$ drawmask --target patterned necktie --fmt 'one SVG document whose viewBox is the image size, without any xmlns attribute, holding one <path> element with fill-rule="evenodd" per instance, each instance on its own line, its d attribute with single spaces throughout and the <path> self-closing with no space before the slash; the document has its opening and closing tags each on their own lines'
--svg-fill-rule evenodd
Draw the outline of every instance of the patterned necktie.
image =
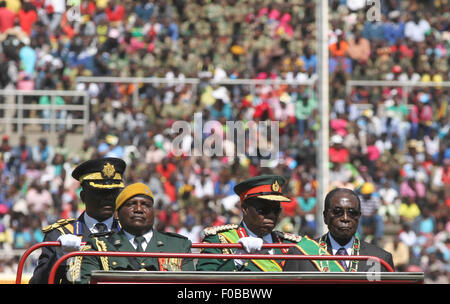
<svg viewBox="0 0 450 304">
<path fill-rule="evenodd" d="M 108 231 L 106 224 L 102 223 L 99 223 L 95 224 L 95 227 L 99 233 L 105 232 Z"/>
<path fill-rule="evenodd" d="M 347 251 L 346 250 L 346 249 L 341 247 L 337 252 L 336 255 L 348 255 Z M 339 260 L 339 262 L 343 267 L 345 270 L 346 272 L 348 269 L 346 263 L 346 261 L 344 260 Z"/>
<path fill-rule="evenodd" d="M 145 238 L 142 236 L 138 236 L 134 238 L 134 240 L 137 245 L 137 252 L 144 252 L 143 246 L 141 245 L 145 242 Z"/>
</svg>

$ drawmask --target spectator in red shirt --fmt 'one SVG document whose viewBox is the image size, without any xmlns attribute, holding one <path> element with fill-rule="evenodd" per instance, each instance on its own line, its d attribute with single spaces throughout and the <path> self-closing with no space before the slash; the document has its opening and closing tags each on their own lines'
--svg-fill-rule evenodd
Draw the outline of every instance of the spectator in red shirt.
<svg viewBox="0 0 450 304">
<path fill-rule="evenodd" d="M 22 9 L 18 13 L 20 25 L 23 31 L 29 35 L 31 35 L 32 28 L 34 23 L 38 20 L 38 17 L 34 7 L 31 3 L 25 2 L 23 5 Z"/>
<path fill-rule="evenodd" d="M 338 29 L 337 34 L 337 41 L 329 46 L 330 56 L 333 57 L 342 57 L 347 55 L 347 51 L 349 46 L 348 42 L 344 39 L 344 35 L 342 31 Z"/>
<path fill-rule="evenodd" d="M 0 5 L 0 33 L 3 33 L 10 28 L 14 27 L 15 15 L 15 13 L 6 7 L 6 2 L 1 0 Z"/>
<path fill-rule="evenodd" d="M 81 5 L 80 6 L 81 14 L 84 15 L 88 15 L 92 16 L 96 14 L 96 5 L 95 1 L 82 1 Z"/>
<path fill-rule="evenodd" d="M 116 4 L 116 1 L 114 0 L 110 0 L 108 3 L 108 5 L 105 10 L 105 11 L 108 21 L 113 22 L 122 20 L 123 16 L 124 18 L 125 11 L 124 7 L 120 4 Z"/>
<path fill-rule="evenodd" d="M 331 138 L 331 146 L 329 149 L 329 153 L 330 161 L 336 163 L 345 163 L 349 162 L 349 153 L 346 148 L 342 145 L 343 143 L 343 138 L 339 135 L 333 135 Z"/>
<path fill-rule="evenodd" d="M 163 182 L 163 185 L 164 191 L 167 196 L 172 204 L 177 202 L 177 196 L 176 179 L 175 174 L 173 174 L 167 180 Z"/>
<path fill-rule="evenodd" d="M 398 53 L 399 53 L 399 58 L 412 58 L 414 55 L 414 50 L 409 47 L 402 39 L 398 39 L 396 43 L 395 44 L 391 46 L 391 51 L 393 54 Z"/>
<path fill-rule="evenodd" d="M 166 180 L 169 179 L 173 172 L 174 173 L 176 170 L 176 166 L 166 158 L 164 158 L 162 162 L 156 166 L 156 171 L 162 176 L 166 178 Z"/>
</svg>

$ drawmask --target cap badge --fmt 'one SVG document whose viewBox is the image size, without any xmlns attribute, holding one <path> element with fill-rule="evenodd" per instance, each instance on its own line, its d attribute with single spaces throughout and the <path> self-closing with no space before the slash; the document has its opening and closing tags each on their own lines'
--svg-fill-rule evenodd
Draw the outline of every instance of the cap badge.
<svg viewBox="0 0 450 304">
<path fill-rule="evenodd" d="M 280 186 L 277 180 L 275 180 L 275 181 L 272 185 L 272 191 L 276 192 L 280 192 Z"/>
<path fill-rule="evenodd" d="M 103 168 L 102 170 L 102 174 L 106 177 L 108 178 L 112 178 L 113 177 L 115 173 L 115 169 L 114 165 L 109 164 L 111 163 L 106 163 Z"/>
</svg>

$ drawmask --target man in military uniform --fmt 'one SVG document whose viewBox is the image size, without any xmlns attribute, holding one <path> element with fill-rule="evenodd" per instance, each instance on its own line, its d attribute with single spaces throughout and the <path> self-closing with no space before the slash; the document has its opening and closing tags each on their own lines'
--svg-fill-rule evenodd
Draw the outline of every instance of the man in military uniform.
<svg viewBox="0 0 450 304">
<path fill-rule="evenodd" d="M 52 267 L 56 261 L 64 254 L 71 251 L 79 250 L 81 247 L 81 242 L 85 242 L 90 234 L 105 231 L 117 231 L 121 229 L 117 219 L 113 217 L 115 210 L 115 200 L 117 196 L 124 187 L 122 176 L 127 164 L 123 160 L 116 158 L 102 158 L 85 161 L 72 171 L 72 177 L 79 181 L 82 189 L 80 193 L 81 200 L 86 204 L 86 210 L 76 219 L 72 218 L 59 220 L 55 223 L 44 228 L 43 231 L 45 233 L 44 242 L 51 241 L 61 241 L 61 247 L 43 247 L 37 266 L 30 281 L 31 284 L 46 284 Z M 55 282 L 60 283 L 69 283 L 67 276 L 67 263 L 63 262 L 62 266 L 58 270 L 55 278 Z"/>
<path fill-rule="evenodd" d="M 153 229 L 154 219 L 154 206 L 153 195 L 149 187 L 142 183 L 135 183 L 126 187 L 117 198 L 116 207 L 118 218 L 122 226 L 122 230 L 116 233 L 105 233 L 93 234 L 83 250 L 134 252 L 156 252 L 191 253 L 191 241 L 179 234 L 166 232 L 160 232 Z M 74 283 L 90 283 L 92 270 L 137 270 L 160 271 L 195 271 L 194 264 L 192 258 L 158 258 L 90 256 L 76 258 L 69 271 Z"/>
<path fill-rule="evenodd" d="M 394 269 L 392 254 L 374 245 L 359 239 L 356 233 L 361 212 L 360 209 L 361 205 L 358 195 L 350 189 L 340 188 L 336 188 L 328 193 L 325 199 L 325 204 L 323 214 L 325 223 L 328 227 L 329 232 L 317 239 L 312 239 L 305 237 L 294 247 L 289 250 L 288 254 L 311 255 L 359 255 L 379 257 L 385 261 Z M 309 271 L 332 272 L 362 272 L 375 271 L 373 272 L 388 271 L 381 265 L 376 265 L 375 261 L 357 260 L 288 260 L 285 265 L 284 271 Z"/>
<path fill-rule="evenodd" d="M 264 175 L 249 179 L 238 184 L 234 188 L 235 193 L 240 196 L 243 218 L 240 225 L 232 224 L 213 227 L 209 227 L 204 230 L 205 236 L 203 240 L 204 243 L 222 243 L 226 244 L 239 243 L 243 244 L 243 249 L 238 250 L 209 248 L 202 250 L 202 253 L 229 254 L 261 253 L 272 254 L 287 254 L 288 248 L 265 249 L 261 250 L 263 243 L 271 244 L 280 243 L 296 243 L 300 241 L 301 237 L 291 234 L 273 230 L 277 224 L 281 210 L 281 202 L 287 202 L 291 200 L 282 194 L 282 188 L 285 184 L 285 180 L 282 176 L 272 175 Z M 285 260 L 269 260 L 253 259 L 249 261 L 237 259 L 205 259 L 199 258 L 197 266 L 197 270 L 204 271 L 282 271 Z"/>
</svg>

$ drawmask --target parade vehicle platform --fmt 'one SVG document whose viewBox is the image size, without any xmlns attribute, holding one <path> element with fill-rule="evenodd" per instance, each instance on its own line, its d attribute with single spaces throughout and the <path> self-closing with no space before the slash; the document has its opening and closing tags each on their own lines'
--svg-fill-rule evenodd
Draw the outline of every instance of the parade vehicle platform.
<svg viewBox="0 0 450 304">
<path fill-rule="evenodd" d="M 424 272 L 395 272 L 388 263 L 378 257 L 366 256 L 341 256 L 323 255 L 319 256 L 307 255 L 270 255 L 270 259 L 281 259 L 285 260 L 294 259 L 317 260 L 366 260 L 373 259 L 386 268 L 389 272 L 209 272 L 199 271 L 191 272 L 131 271 L 93 271 L 90 284 L 130 284 L 135 283 L 144 284 L 241 284 L 245 283 L 254 284 L 299 284 L 310 283 L 319 284 L 323 283 L 334 284 L 358 283 L 419 284 L 424 282 Z M 189 258 L 198 259 L 202 258 L 227 259 L 267 259 L 269 255 L 261 254 L 212 254 L 188 253 L 118 252 L 76 251 L 65 254 L 57 260 L 51 270 L 48 283 L 53 285 L 57 268 L 66 260 L 76 256 L 99 256 L 165 258 Z M 16 284 L 21 284 L 23 267 L 26 259 L 33 251 L 45 246 L 60 246 L 60 242 L 42 242 L 31 247 L 25 252 L 20 261 L 16 277 Z M 223 248 L 242 248 L 242 244 L 215 244 L 193 243 L 191 248 L 204 248 L 208 247 Z M 290 247 L 294 244 L 264 244 L 263 248 Z"/>
<path fill-rule="evenodd" d="M 93 271 L 91 278 L 91 284 L 131 284 L 135 283 L 142 284 L 244 284 L 340 284 L 363 284 L 367 283 L 372 284 L 380 283 L 395 284 L 423 284 L 424 276 L 423 272 L 408 272 L 404 273 L 388 272 L 369 273 L 361 272 L 332 273 L 308 272 L 220 272 L 182 272 L 134 271 Z"/>
</svg>

